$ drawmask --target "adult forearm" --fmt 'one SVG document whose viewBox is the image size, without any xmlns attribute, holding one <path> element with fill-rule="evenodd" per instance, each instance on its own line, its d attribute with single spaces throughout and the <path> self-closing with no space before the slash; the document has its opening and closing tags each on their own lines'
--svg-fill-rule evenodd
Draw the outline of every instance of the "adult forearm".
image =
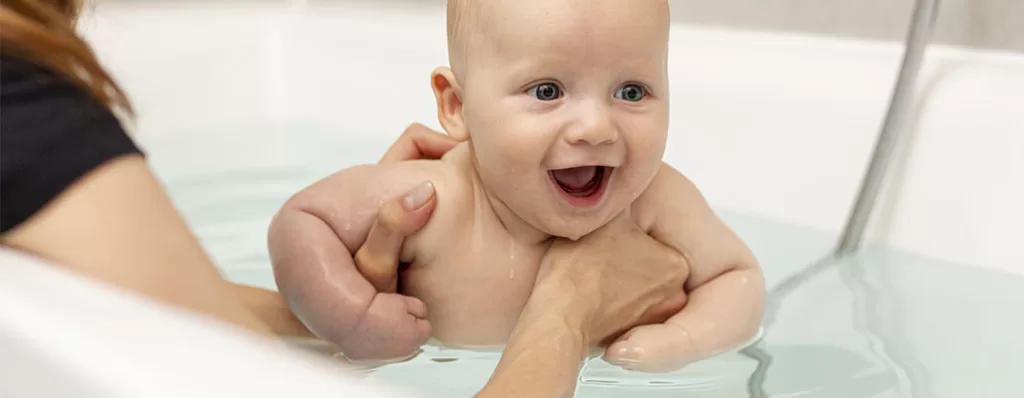
<svg viewBox="0 0 1024 398">
<path fill-rule="evenodd" d="M 492 377 L 476 398 L 494 398 L 571 397 L 574 393 L 581 363 L 589 348 L 589 340 L 582 330 L 582 322 L 574 317 L 580 312 L 569 308 L 573 303 L 558 303 L 557 299 L 538 305 L 528 304 L 504 351 L 501 359 Z M 545 300 L 531 300 L 537 302 Z"/>
<path fill-rule="evenodd" d="M 306 327 L 290 310 L 283 296 L 278 292 L 253 286 L 238 284 L 231 284 L 245 305 L 261 322 L 265 324 L 278 336 L 288 338 L 317 338 Z"/>
</svg>

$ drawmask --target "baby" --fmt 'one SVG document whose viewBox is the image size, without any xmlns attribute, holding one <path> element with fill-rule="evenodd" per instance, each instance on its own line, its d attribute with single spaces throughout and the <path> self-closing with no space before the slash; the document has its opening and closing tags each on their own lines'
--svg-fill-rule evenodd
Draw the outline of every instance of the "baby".
<svg viewBox="0 0 1024 398">
<path fill-rule="evenodd" d="M 578 239 L 619 216 L 626 216 L 654 238 L 679 251 L 689 261 L 690 273 L 685 287 L 690 297 L 686 308 L 663 324 L 636 327 L 609 347 L 604 357 L 616 364 L 643 369 L 672 369 L 726 350 L 753 338 L 761 323 L 764 289 L 761 271 L 750 251 L 713 212 L 689 179 L 661 161 L 668 131 L 669 97 L 667 70 L 669 11 L 666 0 L 549 0 L 481 1 L 449 1 L 448 27 L 450 68 L 437 68 L 431 76 L 441 126 L 462 143 L 440 159 L 347 168 L 301 191 L 287 202 L 270 226 L 269 247 L 278 284 L 295 312 L 318 336 L 338 344 L 348 356 L 358 358 L 396 357 L 410 354 L 431 335 L 443 343 L 461 346 L 499 346 L 508 338 L 531 291 L 542 258 L 554 238 Z M 398 293 L 378 292 L 357 274 L 352 255 L 365 239 L 381 202 L 410 190 L 423 181 L 431 181 L 436 190 L 437 210 L 423 229 L 406 240 L 401 250 L 402 269 Z"/>
</svg>

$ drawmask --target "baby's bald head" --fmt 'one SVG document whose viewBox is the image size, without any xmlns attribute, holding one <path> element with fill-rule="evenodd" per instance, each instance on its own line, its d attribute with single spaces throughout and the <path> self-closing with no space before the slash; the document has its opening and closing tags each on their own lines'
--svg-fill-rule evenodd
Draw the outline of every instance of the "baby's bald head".
<svg viewBox="0 0 1024 398">
<path fill-rule="evenodd" d="M 588 29 L 601 29 L 614 35 L 616 30 L 625 27 L 624 19 L 632 19 L 634 23 L 645 24 L 664 31 L 666 40 L 669 24 L 668 0 L 447 0 L 447 27 L 449 62 L 454 76 L 463 76 L 471 58 L 476 56 L 475 51 L 484 49 L 499 50 L 506 42 L 524 38 L 539 39 L 534 34 L 564 33 L 571 32 L 576 36 Z M 540 40 L 541 44 L 549 40 Z"/>
<path fill-rule="evenodd" d="M 486 3 L 493 3 L 485 0 L 449 0 L 447 4 L 447 31 L 449 60 L 453 73 L 459 77 L 464 69 L 466 53 L 468 52 L 469 40 L 476 32 L 474 32 L 481 23 L 481 19 L 487 19 L 482 9 Z"/>
</svg>

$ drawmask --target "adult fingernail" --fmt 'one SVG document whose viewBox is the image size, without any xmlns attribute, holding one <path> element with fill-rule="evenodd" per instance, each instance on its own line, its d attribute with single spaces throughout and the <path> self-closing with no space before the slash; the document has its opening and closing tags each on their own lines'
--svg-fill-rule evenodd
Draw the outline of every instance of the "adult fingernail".
<svg viewBox="0 0 1024 398">
<path fill-rule="evenodd" d="M 643 354 L 643 350 L 641 348 L 634 346 L 624 346 L 616 349 L 614 357 L 614 362 L 621 365 L 627 365 L 639 363 Z"/>
<path fill-rule="evenodd" d="M 423 206 L 435 193 L 434 187 L 431 182 L 427 181 L 418 185 L 406 194 L 403 200 L 405 207 L 409 210 L 417 210 Z"/>
</svg>

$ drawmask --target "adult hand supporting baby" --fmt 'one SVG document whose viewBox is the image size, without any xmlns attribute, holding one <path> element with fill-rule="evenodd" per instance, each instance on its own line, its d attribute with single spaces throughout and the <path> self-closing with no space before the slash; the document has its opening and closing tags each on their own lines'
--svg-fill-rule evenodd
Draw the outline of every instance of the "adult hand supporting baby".
<svg viewBox="0 0 1024 398">
<path fill-rule="evenodd" d="M 438 159 L 458 144 L 456 140 L 447 135 L 433 130 L 419 123 L 412 123 L 389 149 L 381 159 L 378 164 L 385 164 L 408 160 L 425 159 Z"/>
<path fill-rule="evenodd" d="M 421 229 L 429 219 L 436 204 L 434 188 L 430 182 L 424 182 L 405 195 L 387 202 L 382 205 L 364 243 L 355 254 L 354 261 L 361 274 L 380 292 L 392 293 L 396 291 L 400 251 L 405 238 Z M 433 130 L 419 123 L 412 123 L 380 160 L 379 165 L 417 159 L 438 159 L 459 143 L 449 136 Z"/>
<path fill-rule="evenodd" d="M 571 297 L 579 306 L 574 309 L 585 316 L 583 330 L 592 344 L 607 344 L 634 326 L 660 323 L 683 308 L 687 301 L 684 284 L 689 274 L 688 262 L 679 252 L 649 236 L 636 225 L 632 218 L 624 212 L 607 225 L 575 242 L 564 239 L 557 240 L 548 251 L 538 274 L 535 296 L 553 295 L 554 299 Z"/>
<path fill-rule="evenodd" d="M 554 243 L 545 257 L 533 292 L 506 347 L 494 374 L 478 397 L 568 397 L 573 395 L 581 361 L 592 346 L 608 342 L 634 326 L 660 323 L 685 305 L 687 297 L 683 287 L 689 272 L 685 258 L 675 250 L 655 240 L 639 229 L 628 215 L 623 214 L 605 226 L 575 242 L 560 240 Z"/>
</svg>

